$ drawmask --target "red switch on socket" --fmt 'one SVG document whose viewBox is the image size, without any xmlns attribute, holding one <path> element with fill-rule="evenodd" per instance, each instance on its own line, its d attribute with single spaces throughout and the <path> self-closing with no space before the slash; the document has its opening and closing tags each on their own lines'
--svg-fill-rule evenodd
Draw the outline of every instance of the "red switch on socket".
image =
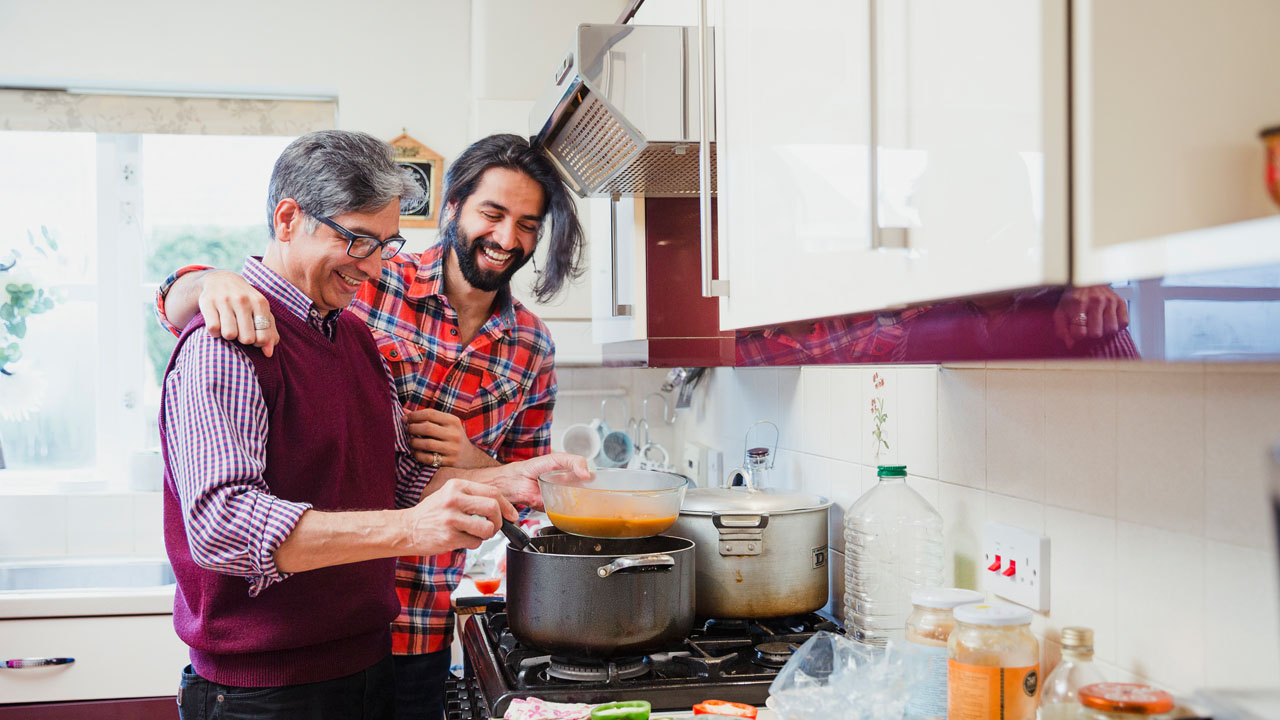
<svg viewBox="0 0 1280 720">
<path fill-rule="evenodd" d="M 1016 573 L 1016 560 L 1010 560 L 1009 566 L 1002 574 L 1007 577 L 1013 577 Z"/>
<path fill-rule="evenodd" d="M 1000 555 L 996 555 L 995 560 L 987 569 L 993 572 L 999 572 L 1001 568 L 1002 562 Z"/>
</svg>

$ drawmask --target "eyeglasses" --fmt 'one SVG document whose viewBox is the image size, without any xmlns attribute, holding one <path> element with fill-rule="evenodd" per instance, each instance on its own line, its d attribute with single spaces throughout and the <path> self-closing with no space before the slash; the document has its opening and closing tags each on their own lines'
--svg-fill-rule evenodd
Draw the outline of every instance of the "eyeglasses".
<svg viewBox="0 0 1280 720">
<path fill-rule="evenodd" d="M 391 259 L 398 253 L 407 240 L 399 235 L 394 235 L 382 241 L 375 237 L 355 233 L 343 227 L 327 217 L 313 216 L 320 222 L 334 230 L 348 241 L 347 254 L 353 258 L 362 259 L 368 257 L 381 248 L 381 258 L 385 260 Z"/>
</svg>

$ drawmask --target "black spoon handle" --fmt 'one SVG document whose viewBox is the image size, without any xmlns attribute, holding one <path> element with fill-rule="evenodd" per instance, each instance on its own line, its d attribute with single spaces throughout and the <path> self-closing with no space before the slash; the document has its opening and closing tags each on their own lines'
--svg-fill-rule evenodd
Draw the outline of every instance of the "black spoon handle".
<svg viewBox="0 0 1280 720">
<path fill-rule="evenodd" d="M 537 547 L 532 544 L 529 537 L 519 526 L 504 518 L 502 522 L 502 532 L 508 539 L 518 550 L 528 550 L 531 552 L 540 552 Z"/>
</svg>

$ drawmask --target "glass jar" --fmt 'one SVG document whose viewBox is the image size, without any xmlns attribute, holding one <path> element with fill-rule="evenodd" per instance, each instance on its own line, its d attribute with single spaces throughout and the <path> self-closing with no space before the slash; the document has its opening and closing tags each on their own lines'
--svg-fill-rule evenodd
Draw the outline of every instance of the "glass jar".
<svg viewBox="0 0 1280 720">
<path fill-rule="evenodd" d="M 926 663 L 925 676 L 916 687 L 906 708 L 906 718 L 935 720 L 947 718 L 947 641 L 956 624 L 952 610 L 957 606 L 981 602 L 985 597 L 978 591 L 955 588 L 923 588 L 911 592 L 912 611 L 906 622 L 905 639 L 923 655 Z"/>
<path fill-rule="evenodd" d="M 1134 683 L 1096 683 L 1080 688 L 1079 699 L 1083 709 L 1080 717 L 1085 720 L 1162 720 L 1170 718 L 1175 705 L 1172 696 L 1166 692 L 1147 685 Z"/>
<path fill-rule="evenodd" d="M 952 720 L 985 720 L 989 718 L 1002 718 L 1006 720 L 1035 720 L 1039 684 L 1039 644 L 1030 630 L 1032 611 L 1018 606 L 980 603 L 960 606 L 953 610 L 957 623 L 948 640 L 948 717 Z"/>
<path fill-rule="evenodd" d="M 1093 633 L 1091 629 L 1080 627 L 1064 627 L 1061 632 L 1062 656 L 1058 664 L 1042 683 L 1038 720 L 1078 720 L 1081 708 L 1078 695 L 1079 689 L 1087 685 L 1106 682 L 1104 678 L 1093 662 Z"/>
</svg>

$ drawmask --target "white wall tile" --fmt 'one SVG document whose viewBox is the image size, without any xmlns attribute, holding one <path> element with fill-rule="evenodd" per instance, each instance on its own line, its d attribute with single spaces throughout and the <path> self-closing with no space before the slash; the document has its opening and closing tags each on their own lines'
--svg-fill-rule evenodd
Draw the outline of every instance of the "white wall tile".
<svg viewBox="0 0 1280 720">
<path fill-rule="evenodd" d="M 844 553 L 846 546 L 843 534 L 843 527 L 848 511 L 862 495 L 862 466 L 833 460 L 831 464 L 832 480 L 830 497 L 833 503 L 829 517 L 829 544 L 836 549 Z"/>
<path fill-rule="evenodd" d="M 33 557 L 60 556 L 67 554 L 67 508 L 66 495 L 6 495 L 0 503 L 0 557 Z"/>
<path fill-rule="evenodd" d="M 869 413 L 865 410 L 861 399 L 863 370 L 859 368 L 842 367 L 832 369 L 831 406 L 832 436 L 832 457 L 838 460 L 854 462 L 862 462 L 862 450 L 864 433 L 869 433 L 870 429 L 864 430 L 870 420 Z"/>
<path fill-rule="evenodd" d="M 801 436 L 798 442 L 798 449 L 803 452 L 826 457 L 832 457 L 832 397 L 833 371 L 829 368 L 810 366 L 802 369 L 802 413 Z"/>
<path fill-rule="evenodd" d="M 779 370 L 778 378 L 778 399 L 780 415 L 781 446 L 798 450 L 802 448 L 804 440 L 803 436 L 805 423 L 804 417 L 803 394 L 804 375 L 799 368 L 787 368 Z"/>
<path fill-rule="evenodd" d="M 767 420 L 780 425 L 781 421 L 781 413 L 778 400 L 778 381 L 779 371 L 771 368 L 753 368 L 749 369 L 734 369 L 733 374 L 739 378 L 744 410 L 743 419 L 750 423 L 759 420 Z M 771 427 L 767 439 L 770 446 L 774 445 L 774 440 Z"/>
<path fill-rule="evenodd" d="M 898 430 L 903 421 L 904 409 L 899 401 L 898 371 L 891 366 L 870 366 L 861 370 L 861 410 L 863 414 L 861 455 L 867 465 L 886 465 L 901 464 Z M 886 419 L 881 426 L 881 436 L 888 446 L 881 444 L 873 434 L 875 423 L 870 408 L 873 399 L 885 408 Z M 876 387 L 877 383 L 882 381 L 884 386 Z"/>
<path fill-rule="evenodd" d="M 1206 374 L 1205 403 L 1205 487 L 1206 537 L 1256 548 L 1273 548 L 1275 541 L 1269 509 L 1267 482 L 1271 472 L 1268 449 L 1280 443 L 1280 373 L 1223 374 L 1210 372 Z"/>
<path fill-rule="evenodd" d="M 909 473 L 906 479 L 906 484 L 924 497 L 935 510 L 938 509 L 940 501 L 940 491 L 939 487 L 941 483 L 933 479 L 914 475 Z"/>
<path fill-rule="evenodd" d="M 1116 473 L 1117 451 L 1116 416 L 1116 374 L 1111 372 L 1075 371 L 1050 371 L 1045 377 L 1046 447 L 1046 477 L 1045 500 L 1048 504 L 1097 515 L 1113 517 L 1116 511 Z"/>
<path fill-rule="evenodd" d="M 944 582 L 949 586 L 977 589 L 982 555 L 982 539 L 985 520 L 985 493 L 974 489 L 943 483 L 939 485 L 939 510 L 944 520 L 944 546 L 946 561 L 944 572 Z"/>
<path fill-rule="evenodd" d="M 1202 534 L 1204 526 L 1204 373 L 1162 371 L 1123 373 L 1117 380 L 1117 519 L 1151 525 L 1178 532 Z"/>
<path fill-rule="evenodd" d="M 165 551 L 163 528 L 163 494 L 159 492 L 153 493 L 141 493 L 134 495 L 134 514 L 135 520 L 134 553 L 163 555 Z"/>
<path fill-rule="evenodd" d="M 1212 687 L 1258 688 L 1274 687 L 1280 675 L 1280 600 L 1277 596 L 1277 564 L 1274 550 L 1264 551 L 1207 540 L 1204 575 L 1206 640 L 1205 647 L 1206 685 Z"/>
<path fill-rule="evenodd" d="M 1040 502 L 1045 500 L 1045 437 L 1044 372 L 1032 370 L 1017 370 L 999 371 L 987 370 L 986 427 L 987 487 L 989 491 Z"/>
<path fill-rule="evenodd" d="M 945 482 L 980 489 L 986 489 L 986 370 L 944 368 L 939 372 L 938 387 L 939 479 Z"/>
<path fill-rule="evenodd" d="M 67 497 L 67 554 L 74 556 L 106 556 L 131 554 L 134 550 L 135 522 L 135 503 L 132 494 L 73 494 Z"/>
<path fill-rule="evenodd" d="M 899 403 L 901 407 L 901 421 L 897 427 L 897 435 L 900 447 L 899 462 L 905 464 L 912 475 L 938 479 L 938 369 L 934 367 L 900 368 L 897 373 Z"/>
<path fill-rule="evenodd" d="M 1050 539 L 1050 600 L 1049 623 L 1056 637 L 1063 627 L 1076 625 L 1094 629 L 1095 657 L 1109 661 L 1116 660 L 1117 634 L 1116 620 L 1117 596 L 1116 521 L 1112 518 L 1085 514 L 1048 506 L 1045 511 L 1046 534 Z"/>
<path fill-rule="evenodd" d="M 1117 527 L 1117 664 L 1183 692 L 1203 686 L 1205 678 L 1205 641 L 1204 542 L 1202 538 L 1120 521 Z"/>
<path fill-rule="evenodd" d="M 1039 534 L 1044 534 L 1045 521 L 1045 506 L 1040 503 L 989 492 L 986 496 L 986 522 L 997 522 L 1017 527 L 1027 531 Z"/>
</svg>

